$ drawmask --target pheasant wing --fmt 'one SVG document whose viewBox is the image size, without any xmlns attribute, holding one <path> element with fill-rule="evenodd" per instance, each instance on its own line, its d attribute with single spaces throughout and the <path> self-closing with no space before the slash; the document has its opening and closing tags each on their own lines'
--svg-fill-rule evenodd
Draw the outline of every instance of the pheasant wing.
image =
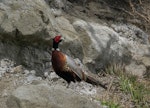
<svg viewBox="0 0 150 108">
<path fill-rule="evenodd" d="M 72 70 L 71 71 L 75 73 L 80 79 L 92 84 L 97 85 L 99 85 L 105 89 L 107 89 L 107 87 L 99 81 L 96 77 L 96 75 L 90 72 L 87 72 L 83 71 L 83 68 L 79 66 L 79 64 L 75 62 L 75 60 L 70 57 L 66 55 L 66 59 L 67 65 L 68 68 Z"/>
<path fill-rule="evenodd" d="M 75 60 L 70 57 L 66 55 L 66 59 L 67 67 L 73 71 L 80 79 L 83 79 L 84 78 L 83 74 L 84 75 L 83 69 L 78 65 L 80 64 L 78 64 L 74 61 Z"/>
</svg>

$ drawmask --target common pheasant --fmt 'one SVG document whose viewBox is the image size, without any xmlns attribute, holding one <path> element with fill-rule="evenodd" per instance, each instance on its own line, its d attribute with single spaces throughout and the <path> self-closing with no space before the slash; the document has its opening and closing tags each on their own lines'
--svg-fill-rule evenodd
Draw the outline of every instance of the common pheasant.
<svg viewBox="0 0 150 108">
<path fill-rule="evenodd" d="M 79 81 L 79 82 L 83 80 L 84 81 L 94 85 L 99 85 L 105 89 L 107 89 L 107 88 L 104 84 L 100 84 L 102 83 L 94 77 L 97 75 L 90 73 L 84 72 L 82 68 L 74 61 L 74 59 L 61 52 L 58 47 L 59 44 L 62 40 L 61 36 L 55 36 L 55 38 L 53 40 L 52 58 L 51 61 L 52 59 L 52 64 L 53 68 L 57 75 L 61 77 L 68 82 L 68 86 L 72 80 L 72 82 L 74 82 Z"/>
</svg>

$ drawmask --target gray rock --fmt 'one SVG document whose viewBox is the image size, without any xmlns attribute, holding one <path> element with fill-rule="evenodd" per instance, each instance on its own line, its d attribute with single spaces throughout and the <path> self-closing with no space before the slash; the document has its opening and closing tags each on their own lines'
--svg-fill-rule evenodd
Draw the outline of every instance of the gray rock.
<svg viewBox="0 0 150 108">
<path fill-rule="evenodd" d="M 66 4 L 67 0 L 45 0 L 49 3 L 50 7 L 51 7 L 59 9 L 61 9 L 65 8 L 65 4 L 66 6 L 65 2 Z"/>
<path fill-rule="evenodd" d="M 39 1 L 35 0 L 22 0 L 18 1 L 14 0 L 9 1 L 1 0 L 0 3 L 0 53 L 1 54 L 0 59 L 7 58 L 14 60 L 18 65 L 22 64 L 22 65 L 27 67 L 30 69 L 34 69 L 34 67 L 40 67 L 36 70 L 40 70 L 37 73 L 41 75 L 41 73 L 45 67 L 49 67 L 48 63 L 44 61 L 50 61 L 50 54 L 45 50 L 44 52 L 44 47 L 43 43 L 51 38 L 51 36 L 56 35 L 57 28 L 55 29 L 56 26 L 53 27 L 53 26 L 55 22 L 54 17 L 51 13 L 51 11 L 49 7 L 44 0 Z M 34 46 L 39 47 L 37 48 L 33 47 Z M 37 49 L 41 47 L 41 50 Z M 45 59 L 48 57 L 48 60 Z M 38 43 L 42 43 L 41 45 Z"/>
<path fill-rule="evenodd" d="M 125 64 L 129 66 L 134 61 L 139 61 L 138 58 L 146 55 L 146 56 L 150 55 L 150 51 L 149 48 L 150 48 L 148 40 L 148 35 L 145 33 L 140 29 L 132 25 L 127 25 L 121 24 L 123 25 L 117 25 L 113 24 L 112 27 L 110 27 L 96 23 L 92 22 L 87 22 L 78 19 L 73 23 L 74 27 L 79 34 L 79 39 L 81 40 L 83 47 L 83 51 L 84 55 L 83 62 L 89 67 L 90 67 L 91 71 L 96 72 L 94 71 L 99 71 L 102 67 L 112 63 L 121 63 Z M 134 74 L 138 73 L 132 70 L 137 69 L 142 66 L 141 70 L 139 70 L 138 75 L 138 76 L 142 76 L 145 73 L 146 69 L 146 65 L 138 64 L 132 67 L 131 65 L 129 70 Z M 137 55 L 138 57 L 137 59 L 136 57 Z"/>
<path fill-rule="evenodd" d="M 44 0 L 43 1 L 31 0 L 26 0 L 14 1 L 16 0 L 8 1 L 3 0 L 0 2 L 0 6 L 1 10 L 0 13 L 1 17 L 0 22 L 1 23 L 0 28 L 0 39 L 1 37 L 0 46 L 0 55 L 1 53 L 0 59 L 7 58 L 14 60 L 19 66 L 21 64 L 29 69 L 34 69 L 37 71 L 37 75 L 38 75 L 42 76 L 45 69 L 49 69 L 50 65 L 50 58 L 51 58 L 50 54 L 47 49 L 51 49 L 49 48 L 52 47 L 51 41 L 51 37 L 60 34 L 66 37 L 66 41 L 63 47 L 65 51 L 69 49 L 65 46 L 70 46 L 69 51 L 67 51 L 68 54 L 72 54 L 76 56 L 80 54 L 80 59 L 82 59 L 83 55 L 81 48 L 81 43 L 76 38 L 76 32 L 73 27 L 67 19 L 63 17 L 59 17 L 55 19 L 51 10 Z M 74 44 L 71 43 L 74 41 Z M 78 52 L 78 54 L 75 53 Z"/>
<path fill-rule="evenodd" d="M 56 20 L 57 25 L 60 30 L 62 33 L 62 35 L 63 33 L 65 37 L 67 34 L 67 37 L 71 39 L 77 37 L 77 35 L 76 37 L 77 33 L 74 28 L 72 24 L 69 22 L 70 21 L 65 18 L 66 17 L 60 16 L 62 17 L 57 17 Z M 70 34 L 70 35 L 69 36 L 69 34 Z"/>
<path fill-rule="evenodd" d="M 142 58 L 142 62 L 146 67 L 150 67 L 150 57 L 142 57 L 141 60 Z"/>
<path fill-rule="evenodd" d="M 5 75 L 5 73 L 15 72 L 14 71 L 13 72 L 14 68 L 15 63 L 14 62 L 10 60 L 5 58 L 6 59 L 2 59 L 0 62 L 0 78 Z"/>
<path fill-rule="evenodd" d="M 11 73 L 23 73 L 23 67 L 24 66 L 20 65 L 15 67 L 11 70 Z"/>
<path fill-rule="evenodd" d="M 1 0 L 0 3 L 0 59 L 7 58 L 15 61 L 19 66 L 20 64 L 30 69 L 35 69 L 38 75 L 43 76 L 45 71 L 51 69 L 50 60 L 51 56 L 48 50 L 52 47 L 52 38 L 56 35 L 62 35 L 65 39 L 62 46 L 60 44 L 60 49 L 65 53 L 75 58 L 79 58 L 92 72 L 99 72 L 103 68 L 109 64 L 114 63 L 123 63 L 129 65 L 133 61 L 140 61 L 135 56 L 141 57 L 150 56 L 150 48 L 148 39 L 148 35 L 140 29 L 133 25 L 129 24 L 118 24 L 104 25 L 93 22 L 89 22 L 71 17 L 67 17 L 63 14 L 61 9 L 65 7 L 66 0 L 58 0 L 54 1 L 46 0 L 19 0 L 21 1 L 11 0 L 12 1 Z M 50 5 L 46 4 L 50 2 Z M 57 11 L 56 13 L 55 8 Z"/>
<path fill-rule="evenodd" d="M 81 32 L 82 37 L 80 36 L 79 38 L 82 42 L 84 54 L 84 58 L 83 60 L 85 64 L 90 64 L 91 66 L 91 70 L 94 65 L 94 69 L 98 70 L 102 67 L 110 62 L 116 61 L 115 62 L 121 61 L 125 59 L 127 60 L 124 62 L 128 62 L 129 59 L 130 61 L 130 53 L 127 49 L 126 51 L 127 44 L 125 43 L 126 39 L 119 36 L 119 34 L 112 29 L 106 26 L 105 26 L 95 23 L 89 22 L 91 23 L 86 22 L 82 20 L 78 20 L 73 23 L 73 24 L 76 29 L 80 34 Z M 124 58 L 125 57 L 127 58 Z"/>
<path fill-rule="evenodd" d="M 48 15 L 47 13 L 51 11 L 47 9 L 49 8 L 48 7 L 45 2 L 46 1 L 28 0 L 22 0 L 18 1 L 14 0 L 8 1 L 2 0 L 0 3 L 1 3 L 0 7 L 1 9 L 1 13 L 3 13 L 0 21 L 1 25 L 0 27 L 1 35 L 5 35 L 6 34 L 14 36 L 15 34 L 15 30 L 18 29 L 20 33 L 24 36 L 32 35 L 36 35 L 37 37 L 42 38 L 46 36 L 48 36 L 45 31 L 44 31 L 52 18 L 49 17 L 50 13 Z"/>
<path fill-rule="evenodd" d="M 149 37 L 148 34 L 147 34 L 144 32 L 139 28 L 133 25 L 129 24 L 112 24 L 111 26 L 114 30 L 115 31 L 122 37 L 126 37 L 127 39 L 131 41 L 135 41 L 142 44 L 149 44 L 148 37 Z"/>
<path fill-rule="evenodd" d="M 78 94 L 70 89 L 68 89 L 62 86 L 50 86 L 46 84 L 39 84 L 35 85 L 29 85 L 20 87 L 16 89 L 8 99 L 7 102 L 7 106 L 13 108 L 99 108 L 102 107 L 98 105 L 94 102 L 93 102 L 88 98 Z"/>
<path fill-rule="evenodd" d="M 45 0 L 50 7 L 50 9 L 52 13 L 55 17 L 62 16 L 63 15 L 63 11 L 61 10 L 64 10 L 66 7 L 66 2 L 68 1 L 64 0 Z"/>
<path fill-rule="evenodd" d="M 36 75 L 41 75 L 42 77 L 43 73 L 42 73 L 45 69 L 49 69 L 50 67 L 50 57 L 51 59 L 50 53 L 46 50 L 43 49 L 45 48 L 39 48 L 31 46 L 25 45 L 26 46 L 14 45 L 14 43 L 10 44 L 11 43 L 1 43 L 0 46 L 0 55 L 1 53 L 0 59 L 7 58 L 14 61 L 17 64 L 15 65 L 20 65 L 20 64 L 32 70 L 33 69 L 37 71 Z"/>
<path fill-rule="evenodd" d="M 135 75 L 142 78 L 143 76 L 146 72 L 146 67 L 145 66 L 141 64 L 142 65 L 137 64 L 134 62 L 132 62 L 132 63 L 126 66 L 125 67 L 125 71 L 129 73 L 130 74 Z"/>
</svg>

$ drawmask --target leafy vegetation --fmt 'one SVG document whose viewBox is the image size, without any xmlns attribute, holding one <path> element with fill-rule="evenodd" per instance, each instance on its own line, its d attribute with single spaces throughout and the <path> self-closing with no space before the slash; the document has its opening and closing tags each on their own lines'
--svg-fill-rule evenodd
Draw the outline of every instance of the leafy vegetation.
<svg viewBox="0 0 150 108">
<path fill-rule="evenodd" d="M 112 101 L 107 102 L 109 101 L 104 101 L 103 100 L 102 105 L 108 106 L 110 108 L 120 108 L 119 104 L 116 103 Z"/>
<path fill-rule="evenodd" d="M 103 97 L 103 105 L 107 105 L 110 108 L 116 108 L 125 107 L 127 103 L 128 104 L 131 104 L 127 106 L 130 106 L 138 108 L 149 108 L 150 106 L 150 82 L 143 79 L 139 79 L 139 78 L 133 75 L 126 73 L 123 68 L 125 66 L 116 65 L 112 65 L 107 68 L 106 69 L 106 73 L 112 77 L 114 77 L 114 79 L 112 83 L 112 85 L 110 85 L 109 92 L 108 90 L 104 99 Z M 126 100 L 124 99 L 124 102 L 120 102 L 123 100 L 122 98 L 127 98 Z M 114 91 L 111 87 L 111 86 L 115 88 Z"/>
</svg>

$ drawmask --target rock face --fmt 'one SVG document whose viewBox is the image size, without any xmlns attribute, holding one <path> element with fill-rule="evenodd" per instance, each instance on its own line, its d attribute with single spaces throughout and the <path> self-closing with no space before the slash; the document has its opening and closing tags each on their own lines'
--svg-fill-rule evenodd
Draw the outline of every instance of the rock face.
<svg viewBox="0 0 150 108">
<path fill-rule="evenodd" d="M 82 20 L 78 20 L 73 23 L 73 24 L 76 29 L 79 32 L 77 33 L 81 33 L 81 36 L 79 37 L 83 44 L 83 48 L 84 56 L 83 60 L 85 64 L 87 64 L 96 70 L 100 70 L 101 66 L 102 68 L 103 66 L 113 62 L 116 63 L 122 62 L 128 65 L 132 64 L 131 62 L 135 60 L 135 61 L 139 61 L 138 60 L 135 56 L 142 56 L 140 57 L 147 55 L 147 57 L 150 53 L 149 52 L 149 47 L 150 47 L 148 39 L 148 35 L 146 34 L 140 29 L 132 25 L 116 25 L 114 24 L 110 27 L 103 25 L 98 24 L 96 23 L 86 22 Z M 138 65 L 137 63 L 137 67 L 135 66 L 133 67 L 136 67 L 132 70 L 130 69 L 127 71 L 131 71 L 131 72 L 136 74 L 133 70 L 138 67 L 140 64 Z M 140 76 L 147 71 L 143 70 L 143 69 L 139 71 L 141 71 L 141 75 L 140 75 L 137 73 Z"/>
<path fill-rule="evenodd" d="M 68 89 L 63 86 L 50 86 L 46 84 L 39 84 L 37 85 L 29 85 L 20 87 L 15 90 L 8 100 L 7 103 L 8 108 L 44 108 L 100 108 L 100 106 L 95 103 L 92 103 L 91 100 L 86 97 L 84 97 L 78 94 L 70 89 Z"/>
<path fill-rule="evenodd" d="M 0 47 L 1 51 L 0 52 L 1 56 L 0 57 L 1 59 L 6 58 L 12 59 L 16 61 L 18 64 L 22 64 L 28 67 L 28 68 L 32 68 L 37 67 L 39 69 L 36 69 L 40 75 L 42 75 L 41 71 L 44 71 L 46 65 L 49 66 L 49 63 L 47 63 L 47 61 L 49 62 L 50 55 L 46 50 L 44 52 L 43 46 L 42 41 L 46 40 L 51 37 L 51 34 L 55 33 L 54 31 L 55 27 L 53 27 L 54 19 L 49 8 L 49 7 L 44 0 L 39 1 L 35 0 L 22 0 L 18 1 L 14 0 L 8 1 L 4 0 L 0 1 L 0 10 L 1 8 L 0 15 L 1 15 L 0 20 L 1 25 L 0 26 L 0 39 L 1 37 Z M 36 48 L 32 46 L 41 47 L 42 45 L 42 48 Z"/>
<path fill-rule="evenodd" d="M 79 41 L 75 41 L 75 44 L 71 44 L 72 41 L 75 40 L 77 35 L 75 35 L 76 32 L 73 27 L 68 20 L 62 17 L 54 18 L 54 14 L 52 10 L 49 7 L 44 0 L 39 1 L 35 0 L 25 0 L 15 1 L 17 0 L 7 1 L 3 0 L 1 1 L 0 2 L 0 24 L 1 22 L 0 29 L 0 55 L 1 53 L 0 59 L 7 58 L 14 60 L 17 64 L 21 64 L 25 66 L 30 69 L 32 69 L 36 68 L 37 74 L 41 76 L 45 70 L 50 68 L 50 55 L 49 51 L 52 47 L 51 41 L 51 37 L 55 36 L 56 35 L 61 34 L 66 36 L 68 40 L 68 44 L 63 47 L 70 45 L 70 48 L 72 48 L 74 52 L 77 52 L 77 49 L 81 49 L 81 45 Z M 82 49 L 79 53 L 81 52 L 81 57 L 80 57 L 82 60 Z M 77 46 L 78 42 L 80 44 Z"/>
<path fill-rule="evenodd" d="M 66 89 L 64 80 L 59 78 L 56 74 L 49 76 L 49 72 L 52 72 L 51 61 L 52 38 L 56 35 L 62 35 L 65 39 L 60 46 L 60 49 L 65 53 L 72 57 L 77 58 L 76 60 L 81 61 L 91 72 L 99 72 L 107 66 L 111 64 L 124 64 L 126 71 L 142 78 L 145 76 L 150 77 L 150 36 L 140 28 L 143 20 L 134 20 L 132 24 L 126 21 L 130 15 L 125 14 L 126 12 L 112 8 L 117 4 L 121 2 L 119 0 L 114 2 L 113 7 L 112 4 L 112 0 L 72 0 L 0 0 L 0 81 L 0 107 L 3 108 L 72 108 L 101 108 L 100 102 L 96 103 L 95 100 L 99 96 L 104 93 L 101 88 L 90 86 L 81 81 L 80 86 L 74 83 L 70 84 L 71 88 Z M 107 82 L 112 78 L 106 78 L 101 82 Z M 128 9 L 127 4 L 124 9 Z M 120 7 L 125 4 L 121 3 Z M 44 80 L 43 80 L 44 77 L 48 77 Z M 140 22 L 137 24 L 133 24 L 137 22 Z M 150 20 L 147 17 L 146 20 Z M 137 25 L 140 25 L 138 28 Z M 128 3 L 128 1 L 124 3 Z"/>
<path fill-rule="evenodd" d="M 52 48 L 52 38 L 56 35 L 62 35 L 65 39 L 64 43 L 60 47 L 62 51 L 69 55 L 73 57 L 78 58 L 93 72 L 99 72 L 103 68 L 109 64 L 114 63 L 122 63 L 130 67 L 134 64 L 134 68 L 126 68 L 128 71 L 132 71 L 137 67 L 142 65 L 143 67 L 141 75 L 149 72 L 149 66 L 148 62 L 144 63 L 142 58 L 148 57 L 149 59 L 150 53 L 149 36 L 140 29 L 132 24 L 116 23 L 106 24 L 108 23 L 98 23 L 92 19 L 92 21 L 88 20 L 88 16 L 85 16 L 86 12 L 85 8 L 81 6 L 75 6 L 71 2 L 76 3 L 76 2 L 64 0 L 58 0 L 54 1 L 46 0 L 19 0 L 21 1 L 11 0 L 12 1 L 1 0 L 0 3 L 0 54 L 0 59 L 7 58 L 15 61 L 17 65 L 22 65 L 30 69 L 36 70 L 37 75 L 43 76 L 43 73 L 51 68 L 50 57 L 51 59 L 51 54 L 49 50 Z M 83 21 L 79 18 L 72 16 L 71 17 L 72 13 L 69 9 L 74 6 L 75 8 L 75 13 L 79 11 L 80 15 L 77 16 L 83 16 Z M 88 8 L 91 9 L 98 10 L 99 7 L 91 8 L 95 5 L 92 1 L 88 1 L 90 7 Z M 110 14 L 110 8 L 108 14 Z"/>
<path fill-rule="evenodd" d="M 8 1 L 2 0 L 1 3 L 0 7 L 1 9 L 1 20 L 0 18 L 1 28 L 0 26 L 1 35 L 7 34 L 10 35 L 11 33 L 13 37 L 13 34 L 17 28 L 21 33 L 24 36 L 35 35 L 37 39 L 38 37 L 43 38 L 47 36 L 48 38 L 48 35 L 46 35 L 46 32 L 44 32 L 47 28 L 48 25 L 53 23 L 50 11 L 47 4 L 42 0 L 43 1 L 31 0 L 27 0 L 15 1 L 17 0 Z"/>
</svg>

